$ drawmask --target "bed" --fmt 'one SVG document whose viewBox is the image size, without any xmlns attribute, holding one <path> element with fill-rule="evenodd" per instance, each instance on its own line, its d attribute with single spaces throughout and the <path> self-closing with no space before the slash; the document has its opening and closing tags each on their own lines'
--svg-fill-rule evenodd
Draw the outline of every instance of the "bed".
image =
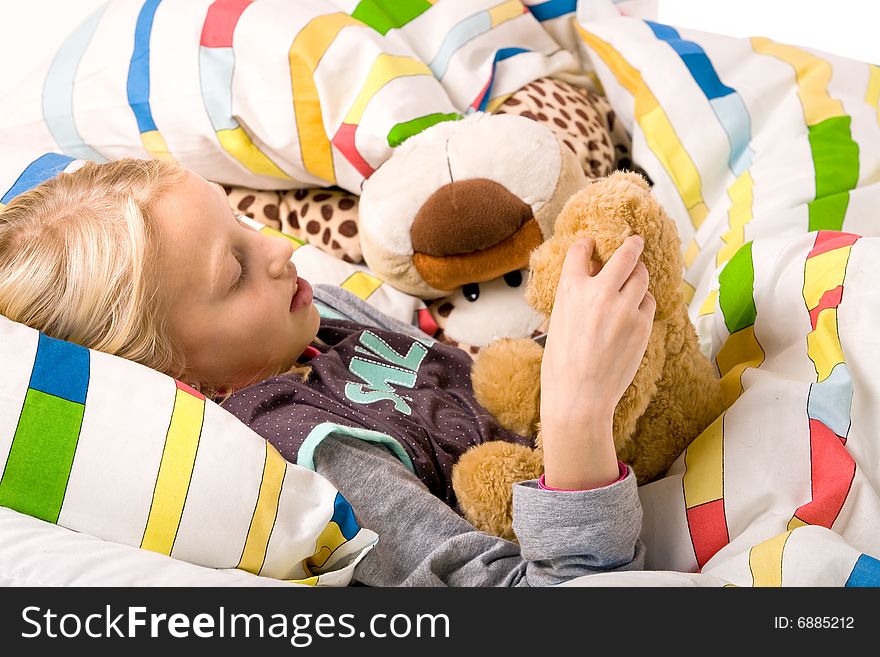
<svg viewBox="0 0 880 657">
<path fill-rule="evenodd" d="M 355 1 L 113 0 L 77 17 L 75 30 L 31 47 L 15 82 L 18 94 L 0 101 L 0 204 L 47 174 L 124 155 L 172 157 L 227 187 L 235 203 L 300 190 L 327 189 L 356 197 L 363 181 L 391 154 L 394 128 L 431 117 L 497 110 L 514 92 L 540 79 L 559 79 L 604 97 L 631 141 L 631 162 L 651 179 L 654 193 L 677 223 L 686 265 L 685 293 L 704 353 L 717 365 L 729 407 L 679 458 L 664 477 L 639 489 L 645 513 L 646 571 L 581 577 L 565 586 L 880 586 L 880 412 L 877 268 L 880 261 L 880 67 L 762 38 L 731 38 L 656 23 L 651 2 L 533 0 L 408 2 Z M 0 583 L 8 585 L 342 585 L 376 538 L 315 474 L 278 462 L 261 440 L 211 402 L 141 366 L 45 340 L 31 330 L 0 318 L 0 464 Z M 293 257 L 308 280 L 344 287 L 397 318 L 436 333 L 448 321 L 435 302 L 400 293 L 339 248 L 287 234 L 299 244 Z M 55 431 L 38 402 L 46 394 L 79 407 L 68 463 L 59 464 L 53 499 L 34 505 L 20 489 L 40 481 L 27 464 L 22 418 Z M 204 419 L 202 433 L 181 448 L 195 474 L 157 501 L 153 483 L 162 480 L 164 447 L 178 409 L 196 407 Z M 91 362 L 87 378 L 58 390 L 57 370 Z M 248 475 L 222 473 L 220 448 L 239 452 Z M 205 503 L 229 477 L 242 484 L 226 494 L 223 512 Z M 281 230 L 269 212 L 253 213 L 263 230 Z M 268 526 L 255 511 L 261 504 L 279 517 Z M 498 302 L 514 316 L 528 311 L 511 300 Z M 293 504 L 294 492 L 310 492 L 311 506 Z M 464 333 L 463 346 L 477 351 L 481 340 Z M 291 79 L 308 92 L 291 102 Z M 237 520 L 217 529 L 219 513 Z M 517 329 L 529 334 L 537 327 L 525 320 Z M 273 494 L 288 505 L 265 506 Z M 137 405 L 126 389 L 142 392 Z"/>
</svg>

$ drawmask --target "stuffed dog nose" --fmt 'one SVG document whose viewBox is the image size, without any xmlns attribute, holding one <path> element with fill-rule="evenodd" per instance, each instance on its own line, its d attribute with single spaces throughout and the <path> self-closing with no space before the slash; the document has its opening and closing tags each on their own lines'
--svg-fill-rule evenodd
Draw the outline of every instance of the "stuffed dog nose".
<svg viewBox="0 0 880 657">
<path fill-rule="evenodd" d="M 452 182 L 438 189 L 424 204 L 415 217 L 411 230 L 411 239 L 414 251 L 413 263 L 426 282 L 439 289 L 454 289 L 466 283 L 487 281 L 527 265 L 529 252 L 543 241 L 540 228 L 534 219 L 530 206 L 497 182 L 482 177 Z"/>
<path fill-rule="evenodd" d="M 411 229 L 412 244 L 415 252 L 436 256 L 471 253 L 491 247 L 509 237 L 533 216 L 529 206 L 499 183 L 485 178 L 478 178 L 451 182 L 438 189 L 425 203 L 417 214 Z"/>
</svg>

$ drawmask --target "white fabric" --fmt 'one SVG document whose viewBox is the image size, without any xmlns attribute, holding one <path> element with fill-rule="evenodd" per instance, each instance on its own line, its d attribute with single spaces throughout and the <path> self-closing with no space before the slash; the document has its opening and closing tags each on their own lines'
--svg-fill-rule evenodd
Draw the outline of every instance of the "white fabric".
<svg viewBox="0 0 880 657">
<path fill-rule="evenodd" d="M 267 577 L 261 577 L 236 569 L 223 570 L 202 567 L 162 555 L 82 534 L 23 515 L 0 506 L 0 586 L 90 586 L 168 586 L 207 586 L 214 587 L 237 586 L 261 587 L 266 586 L 303 586 Z"/>
</svg>

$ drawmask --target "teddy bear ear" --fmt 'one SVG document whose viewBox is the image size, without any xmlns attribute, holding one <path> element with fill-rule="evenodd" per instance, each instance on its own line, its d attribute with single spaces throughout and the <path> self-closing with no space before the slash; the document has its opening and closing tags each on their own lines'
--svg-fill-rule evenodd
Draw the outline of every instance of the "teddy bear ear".
<svg viewBox="0 0 880 657">
<path fill-rule="evenodd" d="M 651 187 L 650 184 L 645 177 L 634 171 L 615 171 L 607 177 L 620 180 L 625 180 L 637 185 L 646 191 L 649 191 Z"/>
</svg>

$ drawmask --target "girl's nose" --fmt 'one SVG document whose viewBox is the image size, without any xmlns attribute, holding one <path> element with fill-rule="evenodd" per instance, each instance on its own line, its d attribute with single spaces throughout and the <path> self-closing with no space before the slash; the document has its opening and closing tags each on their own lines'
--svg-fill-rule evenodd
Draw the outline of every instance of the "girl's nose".
<svg viewBox="0 0 880 657">
<path fill-rule="evenodd" d="M 272 237 L 271 253 L 270 274 L 275 278 L 282 277 L 292 266 L 291 258 L 295 249 L 292 241 L 286 237 Z M 293 266 L 293 274 L 296 275 L 296 270 Z"/>
</svg>

